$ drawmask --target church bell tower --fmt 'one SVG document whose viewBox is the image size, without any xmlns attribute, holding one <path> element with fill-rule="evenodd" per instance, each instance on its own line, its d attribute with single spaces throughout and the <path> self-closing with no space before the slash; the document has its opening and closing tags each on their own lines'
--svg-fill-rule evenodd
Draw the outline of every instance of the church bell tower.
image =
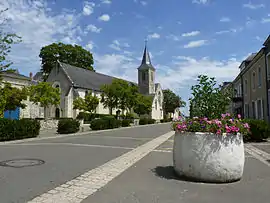
<svg viewBox="0 0 270 203">
<path fill-rule="evenodd" d="M 138 69 L 138 80 L 139 92 L 142 94 L 147 95 L 154 94 L 155 92 L 155 69 L 152 64 L 151 62 L 150 55 L 148 51 L 147 45 L 147 41 L 145 41 L 145 46 L 144 50 L 141 64 Z"/>
</svg>

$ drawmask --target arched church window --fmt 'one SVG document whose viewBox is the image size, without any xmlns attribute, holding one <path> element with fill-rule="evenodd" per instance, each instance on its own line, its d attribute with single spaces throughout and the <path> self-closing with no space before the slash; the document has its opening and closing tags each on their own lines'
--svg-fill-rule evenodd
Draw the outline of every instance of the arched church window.
<svg viewBox="0 0 270 203">
<path fill-rule="evenodd" d="M 89 92 L 86 90 L 85 92 L 85 96 L 87 96 Z"/>
<path fill-rule="evenodd" d="M 153 76 L 153 72 L 151 72 L 151 81 L 155 80 L 154 79 Z"/>
<path fill-rule="evenodd" d="M 155 108 L 157 111 L 157 100 L 155 100 Z"/>
<path fill-rule="evenodd" d="M 158 96 L 158 100 L 160 107 L 162 104 L 161 97 L 161 93 L 159 91 Z"/>
<path fill-rule="evenodd" d="M 146 79 L 146 74 L 143 70 L 142 75 L 142 80 L 145 81 Z"/>
</svg>

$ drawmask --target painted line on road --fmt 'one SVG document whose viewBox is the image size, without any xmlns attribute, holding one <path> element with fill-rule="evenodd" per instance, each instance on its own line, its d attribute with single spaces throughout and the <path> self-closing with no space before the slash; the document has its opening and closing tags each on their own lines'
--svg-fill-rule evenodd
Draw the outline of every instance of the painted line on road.
<svg viewBox="0 0 270 203">
<path fill-rule="evenodd" d="M 95 193 L 95 192 L 103 187 L 130 167 L 147 155 L 157 147 L 173 136 L 174 132 L 171 131 L 152 140 L 112 160 L 108 162 L 101 166 L 87 172 L 74 179 L 67 182 L 39 196 L 28 202 L 29 203 L 47 203 L 51 202 L 64 203 L 66 202 L 79 203 L 89 196 Z"/>
<path fill-rule="evenodd" d="M 29 138 L 18 140 L 10 141 L 0 142 L 0 145 L 10 144 L 11 143 L 13 144 L 22 143 L 34 141 L 43 140 L 52 139 L 68 137 L 83 135 L 98 133 L 107 132 L 122 130 L 126 129 L 137 128 L 147 127 L 152 126 L 161 125 L 170 124 L 168 123 L 157 123 L 159 124 L 154 124 L 142 125 L 126 127 L 111 129 L 95 131 L 79 132 L 80 133 L 64 134 L 61 135 L 57 134 L 56 136 L 48 137 L 43 137 Z"/>
<path fill-rule="evenodd" d="M 251 145 L 246 145 L 245 147 L 245 151 L 249 153 L 252 156 L 263 163 L 270 167 L 270 163 L 266 160 L 270 160 L 270 154 L 267 153 L 261 150 L 260 150 L 255 147 Z"/>
<path fill-rule="evenodd" d="M 106 148 L 120 149 L 124 149 L 131 150 L 136 148 L 128 147 L 117 146 L 103 145 L 96 145 L 86 144 L 70 143 L 23 143 L 21 144 L 7 144 L 4 146 L 17 146 L 15 147 L 22 146 L 51 146 L 49 145 L 54 146 L 72 146 L 89 147 Z"/>
</svg>

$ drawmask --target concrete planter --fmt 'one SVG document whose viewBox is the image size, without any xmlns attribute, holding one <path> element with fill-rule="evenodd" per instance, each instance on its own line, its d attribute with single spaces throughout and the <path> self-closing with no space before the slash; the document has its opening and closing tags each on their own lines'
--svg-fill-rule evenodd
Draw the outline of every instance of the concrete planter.
<svg viewBox="0 0 270 203">
<path fill-rule="evenodd" d="M 197 133 L 188 132 L 182 133 L 176 132 L 174 139 L 173 156 L 174 168 L 177 174 L 184 177 L 189 178 L 196 181 L 221 183 L 238 181 L 242 178 L 244 166 L 245 158 L 243 139 L 242 134 L 234 135 L 228 135 L 224 136 L 207 133 L 203 133 L 195 132 Z"/>
</svg>

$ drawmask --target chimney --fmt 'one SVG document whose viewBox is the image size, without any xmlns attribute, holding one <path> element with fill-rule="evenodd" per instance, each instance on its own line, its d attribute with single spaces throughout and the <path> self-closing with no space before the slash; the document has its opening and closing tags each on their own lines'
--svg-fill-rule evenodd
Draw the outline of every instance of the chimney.
<svg viewBox="0 0 270 203">
<path fill-rule="evenodd" d="M 33 80 L 33 73 L 31 71 L 29 74 L 30 79 Z"/>
</svg>

